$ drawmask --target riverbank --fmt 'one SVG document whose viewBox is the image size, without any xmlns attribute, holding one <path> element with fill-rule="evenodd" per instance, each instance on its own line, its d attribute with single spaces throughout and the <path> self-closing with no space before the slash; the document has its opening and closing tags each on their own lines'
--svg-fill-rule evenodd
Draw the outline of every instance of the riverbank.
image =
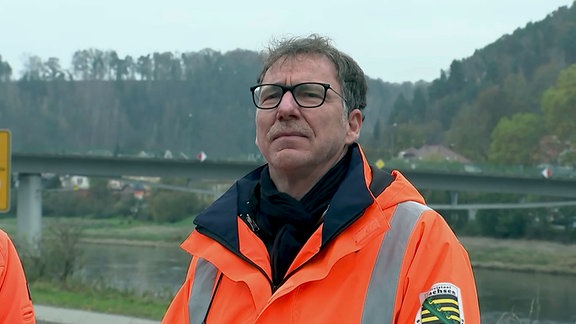
<svg viewBox="0 0 576 324">
<path fill-rule="evenodd" d="M 554 274 L 576 275 L 576 245 L 570 245 L 553 242 L 524 240 L 509 240 L 481 237 L 459 237 L 462 243 L 469 253 L 473 268 L 478 269 L 504 270 L 509 271 L 532 272 Z M 159 247 L 172 247 L 179 248 L 180 242 L 153 241 L 110 238 L 84 238 L 81 242 L 95 244 L 128 245 Z"/>
<path fill-rule="evenodd" d="M 478 268 L 518 271 L 576 275 L 576 244 L 563 244 L 555 242 L 524 240 L 509 240 L 481 237 L 459 237 L 462 243 L 469 253 L 473 267 Z M 46 218 L 43 220 L 45 232 L 49 232 L 52 226 L 75 226 L 82 229 L 81 241 L 86 243 L 152 246 L 161 246 L 179 248 L 180 243 L 188 236 L 193 227 L 191 218 L 176 223 L 162 224 L 123 219 L 106 219 L 68 218 L 64 219 Z M 15 235 L 16 223 L 15 218 L 2 218 L 0 222 L 0 226 L 10 234 Z"/>
<path fill-rule="evenodd" d="M 473 267 L 477 268 L 529 272 L 576 275 L 576 244 L 564 244 L 556 242 L 525 240 L 509 240 L 483 237 L 459 237 L 462 243 L 469 253 Z M 83 241 L 92 243 L 105 244 L 121 244 L 155 246 L 173 246 L 179 249 L 179 244 L 186 238 L 192 229 L 192 219 L 173 224 L 129 223 L 113 220 L 84 222 L 84 232 Z"/>
<path fill-rule="evenodd" d="M 467 250 L 474 268 L 543 273 L 556 274 L 576 275 L 576 244 L 563 244 L 555 242 L 526 240 L 508 240 L 480 237 L 461 237 L 460 240 Z"/>
<path fill-rule="evenodd" d="M 65 283 L 41 280 L 37 280 L 29 283 L 30 291 L 34 304 L 80 310 L 91 312 L 95 312 L 156 320 L 160 320 L 168 307 L 172 296 L 158 296 L 152 293 L 141 294 L 130 290 L 122 290 L 94 284 L 88 284 L 74 280 L 70 280 Z"/>
</svg>

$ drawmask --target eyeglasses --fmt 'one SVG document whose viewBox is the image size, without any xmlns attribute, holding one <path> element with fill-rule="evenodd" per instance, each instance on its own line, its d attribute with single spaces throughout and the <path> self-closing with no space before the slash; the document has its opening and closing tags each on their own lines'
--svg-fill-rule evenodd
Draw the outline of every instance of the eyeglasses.
<svg viewBox="0 0 576 324">
<path fill-rule="evenodd" d="M 290 86 L 288 86 L 277 84 L 262 84 L 250 87 L 252 94 L 253 101 L 256 107 L 260 109 L 273 109 L 278 107 L 283 97 L 286 92 L 291 92 L 296 103 L 303 108 L 315 108 L 321 106 L 325 101 L 328 89 L 330 89 L 344 100 L 343 96 L 334 90 L 330 84 L 315 82 L 305 82 Z"/>
</svg>

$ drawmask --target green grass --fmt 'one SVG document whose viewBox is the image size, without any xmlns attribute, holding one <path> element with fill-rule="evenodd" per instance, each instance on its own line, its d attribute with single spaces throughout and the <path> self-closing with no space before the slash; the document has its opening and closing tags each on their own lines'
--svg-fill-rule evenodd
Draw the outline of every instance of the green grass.
<svg viewBox="0 0 576 324">
<path fill-rule="evenodd" d="M 111 241 L 116 240 L 120 242 L 146 242 L 150 244 L 173 243 L 181 243 L 189 234 L 193 228 L 193 224 L 191 219 L 186 219 L 176 223 L 170 223 L 160 224 L 149 222 L 119 218 L 100 219 L 80 218 L 62 218 L 42 217 L 43 232 L 48 231 L 50 227 L 55 225 L 59 222 L 70 222 L 82 228 L 82 236 L 84 240 L 93 241 L 98 240 Z M 5 230 L 8 234 L 13 235 L 16 233 L 16 218 L 3 218 L 0 218 L 0 227 Z"/>
<path fill-rule="evenodd" d="M 191 222 L 186 226 L 179 226 L 175 224 L 157 224 L 138 222 L 127 222 L 116 224 L 112 221 L 106 220 L 94 220 L 84 228 L 83 234 L 86 238 L 99 239 L 119 239 L 139 241 L 164 242 L 181 242 L 186 238 L 193 228 Z"/>
<path fill-rule="evenodd" d="M 525 240 L 506 240 L 489 238 L 473 237 L 464 237 L 460 239 L 468 251 L 473 266 L 477 268 L 484 268 L 508 270 L 564 274 L 572 274 L 576 275 L 576 245 L 572 244 L 564 244 L 553 242 Z"/>
<path fill-rule="evenodd" d="M 46 305 L 106 313 L 123 315 L 156 320 L 161 320 L 170 302 L 171 299 L 144 295 L 140 296 L 134 293 L 120 291 L 107 288 L 99 288 L 74 282 L 75 283 L 62 284 L 49 282 L 37 281 L 30 284 L 30 290 L 33 301 L 36 304 Z"/>
</svg>

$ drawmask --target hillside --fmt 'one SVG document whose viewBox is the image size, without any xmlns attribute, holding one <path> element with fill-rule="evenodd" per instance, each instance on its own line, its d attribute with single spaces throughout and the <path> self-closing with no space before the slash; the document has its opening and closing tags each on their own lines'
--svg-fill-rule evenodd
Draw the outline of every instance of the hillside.
<svg viewBox="0 0 576 324">
<path fill-rule="evenodd" d="M 546 90 L 554 86 L 561 71 L 576 63 L 576 4 L 569 7 L 562 7 L 546 16 L 542 21 L 527 24 L 524 28 L 518 28 L 510 34 L 504 35 L 485 47 L 478 50 L 470 57 L 452 62 L 449 69 L 445 71 L 427 87 L 416 92 L 412 99 L 400 97 L 395 102 L 391 117 L 386 124 L 388 128 L 396 122 L 399 141 L 395 147 L 417 146 L 425 144 L 443 144 L 476 161 L 495 159 L 490 153 L 493 142 L 493 131 L 502 120 L 520 113 L 526 113 L 543 116 L 543 96 Z M 543 138 L 561 139 L 555 131 L 558 124 L 546 124 L 546 128 L 531 145 L 538 146 Z M 549 162 L 555 157 L 543 157 L 543 152 L 533 152 L 533 156 L 541 156 L 525 163 Z M 570 145 L 558 149 L 575 150 Z M 575 139 L 570 137 L 564 139 L 573 144 Z M 576 89 L 572 90 L 568 96 L 576 96 Z M 576 125 L 572 129 L 576 133 Z"/>
<path fill-rule="evenodd" d="M 259 53 L 241 50 L 224 53 L 208 50 L 183 54 L 179 57 L 171 53 L 156 53 L 135 59 L 130 57 L 118 58 L 114 51 L 104 52 L 92 49 L 77 51 L 73 57 L 74 66 L 66 70 L 54 61 L 43 62 L 39 57 L 36 62 L 17 82 L 6 78 L 0 84 L 0 127 L 12 130 L 14 152 L 74 153 L 107 152 L 114 154 L 136 154 L 143 151 L 161 155 L 168 149 L 178 156 L 195 156 L 201 149 L 212 159 L 245 159 L 258 154 L 254 141 L 254 108 L 248 89 L 254 82 L 261 66 Z M 370 134 L 377 118 L 387 118 L 395 97 L 400 93 L 411 94 L 414 85 L 408 83 L 400 85 L 368 79 L 370 88 L 365 133 Z"/>
</svg>

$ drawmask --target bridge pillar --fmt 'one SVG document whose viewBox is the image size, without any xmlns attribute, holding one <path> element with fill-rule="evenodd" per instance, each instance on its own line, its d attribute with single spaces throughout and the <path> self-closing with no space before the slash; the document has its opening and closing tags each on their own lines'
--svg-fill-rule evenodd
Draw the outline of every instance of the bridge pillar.
<svg viewBox="0 0 576 324">
<path fill-rule="evenodd" d="M 42 197 L 41 177 L 40 174 L 20 174 L 18 178 L 17 211 L 17 236 L 30 244 L 31 248 L 37 249 L 41 236 Z"/>
<path fill-rule="evenodd" d="M 468 221 L 475 221 L 476 219 L 476 215 L 478 210 L 476 209 L 468 209 Z"/>
<path fill-rule="evenodd" d="M 450 191 L 450 201 L 451 205 L 458 205 L 458 192 L 454 191 Z"/>
</svg>

